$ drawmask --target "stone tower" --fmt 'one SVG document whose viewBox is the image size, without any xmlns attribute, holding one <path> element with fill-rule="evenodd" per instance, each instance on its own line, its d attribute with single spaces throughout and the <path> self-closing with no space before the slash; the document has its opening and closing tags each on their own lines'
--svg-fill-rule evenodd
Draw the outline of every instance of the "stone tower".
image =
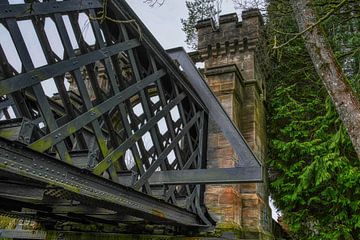
<svg viewBox="0 0 360 240">
<path fill-rule="evenodd" d="M 266 130 L 264 101 L 266 97 L 265 86 L 269 65 L 264 51 L 263 20 L 258 10 L 249 10 L 242 13 L 242 21 L 240 23 L 236 14 L 229 14 L 220 17 L 219 28 L 214 31 L 210 19 L 199 22 L 197 26 L 198 34 L 198 43 L 197 60 L 204 62 L 204 74 L 209 85 L 218 98 L 224 108 L 241 132 L 260 161 L 264 162 L 266 154 Z M 269 207 L 266 183 L 249 183 L 249 184 L 218 186 L 214 185 L 206 187 L 206 205 L 218 222 L 220 228 L 241 230 L 241 239 L 271 239 L 271 211 Z M 210 132 L 208 142 L 208 168 L 217 167 L 222 168 L 238 166 L 237 158 L 231 146 L 214 123 L 210 123 Z"/>
</svg>

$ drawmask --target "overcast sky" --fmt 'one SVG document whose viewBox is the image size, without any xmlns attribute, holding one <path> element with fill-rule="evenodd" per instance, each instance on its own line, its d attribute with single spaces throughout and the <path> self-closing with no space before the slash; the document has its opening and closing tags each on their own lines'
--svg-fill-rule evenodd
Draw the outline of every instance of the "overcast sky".
<svg viewBox="0 0 360 240">
<path fill-rule="evenodd" d="M 184 0 L 165 0 L 164 4 L 160 7 L 158 6 L 150 7 L 141 0 L 125 0 L 132 8 L 149 29 L 155 37 L 165 49 L 183 46 L 187 50 L 191 50 L 186 47 L 185 41 L 185 35 L 181 28 L 182 27 L 180 19 L 187 17 L 187 10 Z M 222 14 L 230 13 L 235 11 L 233 5 L 232 0 L 223 0 L 222 9 Z"/>
</svg>

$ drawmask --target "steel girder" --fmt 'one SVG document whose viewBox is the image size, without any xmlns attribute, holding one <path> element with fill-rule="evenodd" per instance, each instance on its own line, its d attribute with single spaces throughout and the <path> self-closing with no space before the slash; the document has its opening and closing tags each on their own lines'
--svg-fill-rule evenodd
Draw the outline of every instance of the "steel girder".
<svg viewBox="0 0 360 240">
<path fill-rule="evenodd" d="M 0 139 L 0 175 L 3 181 L 6 179 L 17 180 L 19 186 L 9 185 L 14 191 L 13 193 L 8 192 L 4 195 L 5 187 L 0 191 L 2 196 L 15 196 L 24 202 L 24 207 L 36 208 L 30 204 L 26 205 L 26 199 L 34 204 L 39 206 L 43 205 L 48 207 L 36 209 L 41 212 L 48 212 L 52 213 L 56 208 L 56 204 L 47 203 L 42 201 L 45 193 L 39 192 L 43 188 L 47 196 L 59 197 L 66 199 L 75 199 L 85 205 L 101 207 L 115 211 L 129 213 L 134 216 L 156 222 L 193 226 L 198 226 L 201 224 L 197 215 L 159 199 L 152 197 L 121 184 L 117 184 L 95 175 L 88 170 L 84 170 L 70 165 L 62 161 L 58 161 L 52 157 L 33 151 L 19 144 L 12 143 L 6 140 Z M 20 184 L 26 187 L 23 189 L 27 196 L 19 188 Z M 22 177 L 12 177 L 9 174 L 17 175 Z M 36 187 L 39 191 L 32 190 Z M 38 201 L 33 200 L 37 197 Z"/>
<path fill-rule="evenodd" d="M 9 187 L 0 192 L 0 197 L 15 200 L 0 206 L 1 209 L 25 216 L 30 215 L 22 210 L 22 206 L 36 211 L 38 216 L 60 220 L 121 222 L 134 216 L 137 220 L 142 219 L 156 223 L 190 226 L 210 226 L 215 224 L 209 216 L 204 205 L 204 183 L 220 183 L 261 181 L 262 176 L 258 165 L 249 165 L 252 169 L 225 169 L 212 173 L 206 171 L 207 130 L 208 110 L 202 99 L 204 94 L 195 87 L 191 79 L 187 79 L 127 4 L 123 0 L 101 1 L 94 0 L 36 1 L 29 3 L 12 5 L 6 0 L 0 0 L 0 25 L 18 53 L 10 56 L 0 45 L 0 182 Z M 56 211 L 57 199 L 66 199 L 91 209 L 99 207 L 114 212 L 117 217 L 104 219 L 91 217 L 91 211 L 74 216 L 70 207 L 68 213 Z M 47 64 L 40 67 L 30 53 L 28 42 L 19 26 L 20 21 L 26 22 L 33 30 Z M 84 16 L 87 20 L 87 31 L 91 32 L 93 39 L 87 39 L 79 22 Z M 50 40 L 49 34 L 58 35 L 62 55 Z M 15 185 L 22 189 L 29 189 L 31 193 L 23 195 L 10 187 Z M 52 95 L 46 94 L 45 82 L 53 82 Z M 15 67 L 12 57 L 22 64 L 20 69 Z M 193 178 L 188 174 L 201 173 L 204 177 Z M 46 25 L 53 25 L 52 31 L 47 31 Z M 254 155 L 244 154 L 253 161 Z"/>
<path fill-rule="evenodd" d="M 0 192 L 1 197 L 16 199 L 30 208 L 37 204 L 54 207 L 56 203 L 43 203 L 50 196 L 76 200 L 85 205 L 102 207 L 158 223 L 194 226 L 208 226 L 214 224 L 205 209 L 203 199 L 203 187 L 192 183 L 175 186 L 150 184 L 149 179 L 154 172 L 162 171 L 205 168 L 207 124 L 207 111 L 202 102 L 183 76 L 124 1 L 108 1 L 107 12 L 103 8 L 103 2 L 95 0 L 40 1 L 13 5 L 5 0 L 0 0 L 0 24 L 18 53 L 11 56 L 1 45 L 0 50 L 1 69 L 0 88 L 2 120 L 0 124 L 0 136 L 24 144 L 26 149 L 17 143 L 13 146 L 1 139 L 1 181 L 10 187 Z M 34 37 L 41 47 L 40 51 L 48 63 L 40 67 L 31 55 L 28 43 L 19 22 L 26 22 L 35 32 Z M 19 189 L 28 189 L 33 192 L 22 197 L 10 188 L 15 181 Z M 87 31 L 92 33 L 93 39 L 87 39 L 80 23 L 84 15 L 88 22 Z M 59 36 L 61 47 L 51 44 L 50 34 Z M 46 94 L 45 82 L 53 82 L 53 95 Z M 13 57 L 22 64 L 18 70 L 13 64 Z M 130 176 L 130 181 L 123 183 L 123 175 Z M 53 195 L 54 189 L 62 189 L 63 193 Z M 49 33 L 46 25 L 54 26 Z M 63 49 L 63 55 L 58 53 L 58 47 Z M 48 209 L 38 211 L 44 214 Z M 56 213 L 48 212 L 55 217 Z"/>
</svg>

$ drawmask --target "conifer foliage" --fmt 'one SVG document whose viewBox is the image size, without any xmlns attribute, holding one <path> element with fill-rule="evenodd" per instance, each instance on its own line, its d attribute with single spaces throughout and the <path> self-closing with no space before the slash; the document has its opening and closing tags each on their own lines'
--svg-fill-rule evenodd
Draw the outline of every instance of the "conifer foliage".
<svg viewBox="0 0 360 240">
<path fill-rule="evenodd" d="M 288 224 L 295 239 L 360 239 L 360 162 L 346 131 L 323 84 L 318 76 L 302 39 L 298 38 L 274 51 L 272 57 L 274 65 L 272 77 L 268 82 L 269 95 L 268 108 L 269 157 L 267 163 L 270 170 L 271 181 L 270 188 L 277 207 L 281 210 L 285 220 Z M 341 66 L 358 97 L 359 97 L 360 75 L 359 67 L 360 59 L 359 49 L 360 37 L 359 5 L 355 6 L 356 2 L 349 2 L 340 10 L 336 12 L 328 19 L 321 23 L 326 32 L 327 38 Z M 274 0 L 270 2 L 268 13 L 268 34 L 272 46 L 286 42 L 296 34 L 297 29 L 290 5 L 283 1 Z M 341 1 L 315 1 L 314 5 L 319 16 L 324 15 Z"/>
<path fill-rule="evenodd" d="M 267 0 L 266 27 L 273 67 L 271 79 L 267 79 L 268 95 L 268 127 L 269 153 L 266 163 L 269 170 L 271 194 L 286 223 L 288 224 L 294 239 L 348 239 L 354 240 L 360 239 L 360 162 L 343 124 L 326 89 L 317 72 L 313 62 L 303 39 L 304 35 L 300 35 L 290 1 L 276 0 Z M 360 2 L 355 0 L 314 0 L 308 1 L 315 10 L 318 19 L 323 19 L 319 24 L 344 74 L 356 97 L 360 99 Z M 194 48 L 196 44 L 196 31 L 194 27 L 197 21 L 210 17 L 214 8 L 208 8 L 203 12 L 201 7 L 206 1 L 211 7 L 215 1 L 194 0 L 187 2 L 189 18 L 182 21 L 187 38 L 186 42 Z M 244 1 L 235 0 L 234 3 Z"/>
</svg>

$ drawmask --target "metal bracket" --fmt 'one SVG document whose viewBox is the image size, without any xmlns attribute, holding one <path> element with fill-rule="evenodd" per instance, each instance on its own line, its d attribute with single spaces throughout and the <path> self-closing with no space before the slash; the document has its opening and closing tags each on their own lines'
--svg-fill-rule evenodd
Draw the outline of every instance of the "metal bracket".
<svg viewBox="0 0 360 240">
<path fill-rule="evenodd" d="M 2 123 L 0 129 L 0 136 L 5 138 L 9 140 L 22 142 L 22 143 L 26 144 L 30 144 L 30 143 L 44 135 L 37 125 L 30 120 L 26 118 L 15 118 L 17 119 L 6 120 L 2 121 Z"/>
</svg>

